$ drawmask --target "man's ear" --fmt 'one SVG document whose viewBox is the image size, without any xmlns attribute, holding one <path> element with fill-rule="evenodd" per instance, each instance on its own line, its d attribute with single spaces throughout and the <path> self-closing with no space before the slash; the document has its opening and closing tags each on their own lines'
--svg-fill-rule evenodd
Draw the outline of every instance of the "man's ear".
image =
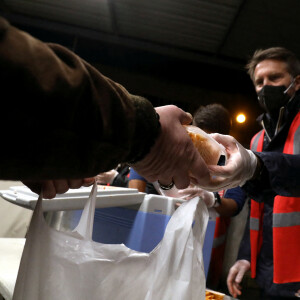
<svg viewBox="0 0 300 300">
<path fill-rule="evenodd" d="M 295 88 L 294 86 L 296 92 L 297 91 L 300 89 L 300 75 L 297 75 L 295 78 Z"/>
</svg>

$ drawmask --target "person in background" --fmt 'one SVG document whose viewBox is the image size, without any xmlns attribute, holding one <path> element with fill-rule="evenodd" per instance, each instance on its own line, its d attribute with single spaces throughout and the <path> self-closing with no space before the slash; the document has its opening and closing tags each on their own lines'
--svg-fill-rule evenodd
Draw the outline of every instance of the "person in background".
<svg viewBox="0 0 300 300">
<path fill-rule="evenodd" d="M 145 178 L 141 176 L 132 168 L 130 169 L 129 178 L 128 187 L 137 189 L 139 192 L 143 192 L 149 194 L 159 194 L 151 182 L 148 182 Z"/>
<path fill-rule="evenodd" d="M 119 187 L 128 187 L 129 175 L 130 169 L 129 165 L 125 164 L 117 164 L 119 165 L 115 168 L 109 171 L 98 174 L 96 177 L 97 184 L 104 185 L 109 185 Z"/>
<path fill-rule="evenodd" d="M 232 122 L 229 111 L 222 105 L 217 103 L 212 103 L 214 104 L 210 104 L 203 106 L 201 105 L 195 112 L 193 116 L 193 120 L 192 124 L 200 128 L 207 133 L 213 133 L 217 132 L 221 134 L 229 134 L 232 126 Z"/>
<path fill-rule="evenodd" d="M 149 101 L 141 97 L 130 94 L 124 87 L 103 75 L 95 68 L 66 48 L 56 44 L 47 44 L 12 26 L 4 19 L 0 17 L 0 65 L 1 109 L 6 112 L 0 117 L 0 127 L 5 129 L 2 133 L 2 138 L 8 146 L 0 148 L 0 179 L 20 180 L 39 193 L 46 181 L 49 185 L 48 195 L 43 191 L 45 197 L 54 197 L 56 193 L 66 192 L 75 183 L 85 182 L 82 178 L 91 178 L 102 172 L 110 170 L 119 163 L 126 162 L 134 167 L 143 177 L 152 182 L 157 180 L 167 185 L 172 182 L 181 189 L 189 185 L 191 173 L 200 182 L 207 182 L 211 179 L 207 167 L 191 141 L 182 125 L 191 123 L 192 119 L 191 115 L 172 105 L 154 108 Z M 14 129 L 6 126 L 13 123 L 16 128 L 22 128 L 22 134 L 16 135 Z"/>
<path fill-rule="evenodd" d="M 226 237 L 228 228 L 230 224 L 230 217 L 237 215 L 243 207 L 246 200 L 246 194 L 238 187 L 213 193 L 197 187 L 190 187 L 190 188 L 179 190 L 179 194 L 186 199 L 190 199 L 197 196 L 200 196 L 206 204 L 208 208 L 214 208 L 219 215 L 216 219 L 216 225 L 213 246 L 210 263 L 207 281 L 207 287 L 214 289 L 217 289 L 220 283 L 226 243 Z M 227 109 L 220 104 L 215 103 L 204 106 L 200 106 L 194 114 L 193 121 L 193 125 L 198 127 L 207 133 L 218 132 L 222 134 L 229 134 L 232 124 L 230 115 Z"/>
<path fill-rule="evenodd" d="M 251 274 L 261 288 L 261 299 L 286 299 L 300 297 L 300 243 L 299 239 L 300 233 L 300 193 L 296 197 L 290 194 L 286 194 L 279 184 L 274 192 L 264 188 L 263 193 L 259 190 L 265 181 L 278 181 L 264 175 L 264 168 L 260 167 L 259 173 L 253 176 L 262 180 L 257 187 L 250 179 L 243 188 L 252 196 L 250 212 L 244 235 L 240 247 L 237 261 L 229 271 L 227 282 L 230 293 L 235 297 L 241 294 L 241 281 L 246 271 L 251 270 Z M 251 142 L 251 150 L 262 153 L 256 163 L 265 165 L 271 163 L 266 161 L 268 152 L 272 153 L 276 152 L 287 155 L 286 159 L 293 157 L 299 169 L 300 139 L 300 97 L 299 93 L 300 85 L 300 62 L 294 53 L 284 48 L 275 47 L 262 50 L 257 50 L 247 65 L 248 72 L 253 82 L 258 96 L 258 102 L 266 112 L 257 119 L 261 122 L 263 129 L 254 136 Z M 298 192 L 300 183 L 299 170 L 291 174 L 297 177 L 288 182 L 291 176 L 289 168 L 281 167 L 284 157 L 276 155 L 272 162 L 272 169 L 278 173 L 277 177 L 285 181 L 285 188 L 298 181 Z M 249 154 L 254 162 L 253 153 L 246 151 L 245 156 Z M 270 182 L 264 186 L 270 186 Z"/>
</svg>

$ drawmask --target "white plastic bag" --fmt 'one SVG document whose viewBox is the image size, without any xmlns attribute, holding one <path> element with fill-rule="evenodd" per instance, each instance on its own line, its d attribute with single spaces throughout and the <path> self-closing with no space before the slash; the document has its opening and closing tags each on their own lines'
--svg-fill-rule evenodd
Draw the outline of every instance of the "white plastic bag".
<svg viewBox="0 0 300 300">
<path fill-rule="evenodd" d="M 42 198 L 40 197 L 34 212 L 27 237 L 16 285 L 13 300 L 115 300 L 198 300 L 205 299 L 205 278 L 203 266 L 202 249 L 208 218 L 206 206 L 197 197 L 181 205 L 175 212 L 168 223 L 163 239 L 152 252 L 148 253 L 137 252 L 128 248 L 123 244 L 103 244 L 92 241 L 93 218 L 94 214 L 97 189 L 95 185 L 86 204 L 80 221 L 76 229 L 72 233 L 60 232 L 51 228 L 45 223 L 42 210 Z"/>
</svg>

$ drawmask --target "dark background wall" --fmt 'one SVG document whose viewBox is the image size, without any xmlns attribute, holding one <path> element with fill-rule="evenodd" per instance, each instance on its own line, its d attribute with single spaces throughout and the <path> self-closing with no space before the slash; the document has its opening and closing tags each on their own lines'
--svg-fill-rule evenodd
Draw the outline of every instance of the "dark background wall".
<svg viewBox="0 0 300 300">
<path fill-rule="evenodd" d="M 106 43 L 88 38 L 76 38 L 71 34 L 63 34 L 54 30 L 49 30 L 21 24 L 13 21 L 12 24 L 46 42 L 52 42 L 61 44 L 72 50 L 100 70 L 103 74 L 124 85 L 131 93 L 141 95 L 150 100 L 154 106 L 173 104 L 193 114 L 199 106 L 214 103 L 222 103 L 232 115 L 233 123 L 231 134 L 237 138 L 243 145 L 249 147 L 250 140 L 254 133 L 260 129 L 255 118 L 261 113 L 251 81 L 244 68 L 228 68 L 214 64 L 202 62 L 197 62 L 187 59 L 181 59 L 171 56 L 158 54 L 148 51 Z M 246 113 L 247 121 L 243 124 L 239 124 L 234 120 L 238 112 Z M 243 66 L 246 62 L 246 59 L 237 62 Z"/>
</svg>

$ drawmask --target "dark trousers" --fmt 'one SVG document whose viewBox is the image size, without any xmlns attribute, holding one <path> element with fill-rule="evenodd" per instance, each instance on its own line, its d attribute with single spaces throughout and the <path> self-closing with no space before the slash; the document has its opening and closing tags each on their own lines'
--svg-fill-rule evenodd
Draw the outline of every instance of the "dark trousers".
<svg viewBox="0 0 300 300">
<path fill-rule="evenodd" d="M 260 292 L 260 296 L 259 300 L 284 300 L 295 299 L 299 299 L 296 297 L 287 297 L 273 296 L 265 295 L 263 291 Z"/>
</svg>

